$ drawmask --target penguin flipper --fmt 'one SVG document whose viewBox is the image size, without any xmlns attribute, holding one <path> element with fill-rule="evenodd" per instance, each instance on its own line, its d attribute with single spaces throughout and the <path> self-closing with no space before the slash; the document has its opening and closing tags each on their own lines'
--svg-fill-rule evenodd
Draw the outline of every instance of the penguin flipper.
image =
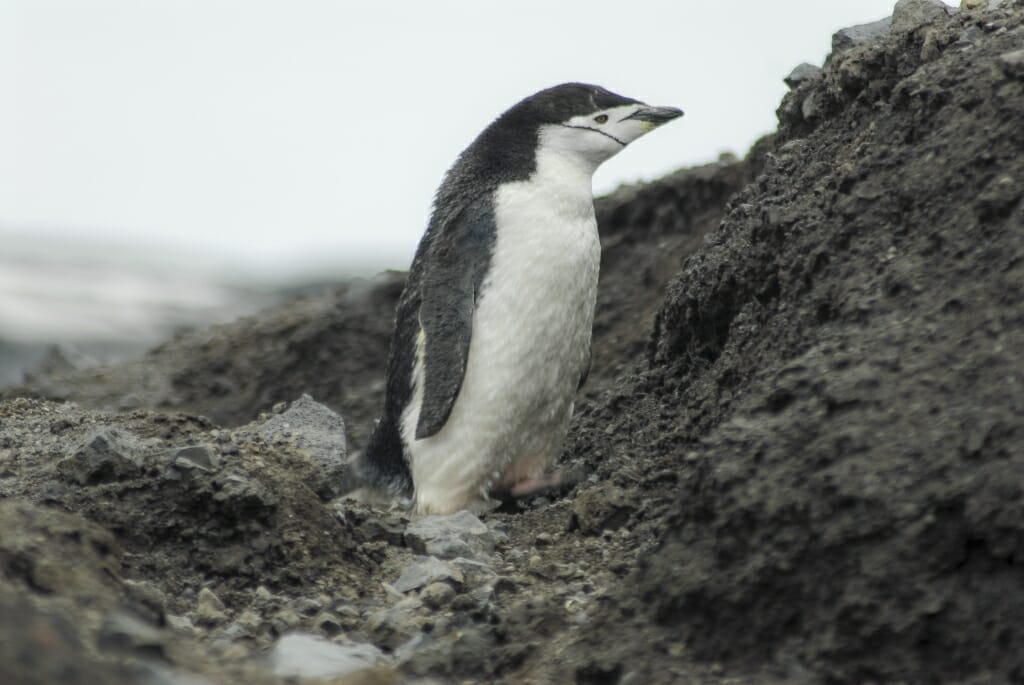
<svg viewBox="0 0 1024 685">
<path fill-rule="evenodd" d="M 447 421 L 462 384 L 468 358 L 476 302 L 480 285 L 487 270 L 495 237 L 494 211 L 490 196 L 471 203 L 451 221 L 446 223 L 430 247 L 421 284 L 421 301 L 418 315 L 422 340 L 422 357 L 424 372 L 424 392 L 415 434 L 416 439 L 428 438 L 440 431 Z"/>
</svg>

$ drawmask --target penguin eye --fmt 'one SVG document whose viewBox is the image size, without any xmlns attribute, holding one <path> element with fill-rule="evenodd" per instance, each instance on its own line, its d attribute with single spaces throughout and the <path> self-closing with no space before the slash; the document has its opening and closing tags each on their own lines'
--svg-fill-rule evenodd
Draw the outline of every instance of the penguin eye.
<svg viewBox="0 0 1024 685">
<path fill-rule="evenodd" d="M 607 122 L 609 117 L 606 114 L 602 114 L 595 117 L 594 120 L 595 121 L 600 124 L 603 124 Z"/>
</svg>

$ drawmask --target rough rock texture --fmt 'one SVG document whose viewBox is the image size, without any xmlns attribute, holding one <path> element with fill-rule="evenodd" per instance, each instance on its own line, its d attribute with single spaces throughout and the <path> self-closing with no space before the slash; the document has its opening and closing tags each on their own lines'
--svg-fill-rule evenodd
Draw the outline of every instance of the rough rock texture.
<svg viewBox="0 0 1024 685">
<path fill-rule="evenodd" d="M 9 393 L 79 399 L 82 405 L 30 399 L 0 401 L 0 682 L 296 683 L 294 667 L 274 673 L 275 653 L 300 666 L 322 652 L 334 683 L 470 682 L 645 683 L 1003 683 L 1024 681 L 1024 206 L 1024 82 L 1016 67 L 1024 33 L 1024 2 L 938 14 L 932 2 L 903 2 L 899 20 L 832 55 L 820 72 L 796 80 L 779 108 L 780 129 L 741 162 L 726 161 L 618 192 L 597 202 L 604 252 L 592 381 L 582 396 L 563 462 L 581 481 L 567 493 L 534 497 L 484 513 L 410 520 L 404 512 L 336 499 L 323 502 L 325 470 L 339 466 L 340 422 L 325 406 L 342 412 L 356 448 L 380 405 L 380 372 L 400 277 L 353 287 L 170 342 L 134 365 L 46 374 Z M 931 15 L 903 24 L 913 6 Z"/>
<path fill-rule="evenodd" d="M 721 228 L 672 283 L 659 314 L 647 371 L 622 385 L 613 397 L 585 413 L 574 452 L 605 465 L 642 453 L 634 488 L 645 485 L 640 474 L 665 468 L 674 502 L 655 551 L 645 558 L 609 621 L 635 613 L 666 643 L 682 640 L 697 657 L 745 664 L 772 661 L 791 677 L 812 673 L 836 682 L 945 682 L 988 672 L 999 682 L 1024 680 L 1024 423 L 1024 85 L 998 68 L 998 57 L 1024 40 L 1024 11 L 1000 16 L 984 41 L 970 50 L 947 49 L 929 62 L 920 54 L 927 37 L 905 33 L 851 50 L 833 59 L 823 78 L 791 92 L 781 106 L 778 146 L 761 178 L 734 198 Z M 937 26 L 934 44 L 947 47 L 972 19 L 956 18 Z M 827 104 L 828 120 L 806 120 L 798 104 L 811 97 Z M 587 647 L 614 648 L 622 639 L 604 640 L 605 621 Z M 634 661 L 642 644 L 627 640 L 622 652 Z M 607 669 L 628 669 L 626 656 L 607 660 Z"/>
</svg>

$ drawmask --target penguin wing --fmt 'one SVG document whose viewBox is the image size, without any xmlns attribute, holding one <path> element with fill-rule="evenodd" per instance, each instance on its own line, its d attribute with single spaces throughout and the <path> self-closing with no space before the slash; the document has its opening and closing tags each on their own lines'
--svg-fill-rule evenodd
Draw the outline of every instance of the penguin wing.
<svg viewBox="0 0 1024 685">
<path fill-rule="evenodd" d="M 489 195 L 469 204 L 453 218 L 440 226 L 427 252 L 421 284 L 421 300 L 418 314 L 422 341 L 421 355 L 424 367 L 424 392 L 415 435 L 417 439 L 429 437 L 440 431 L 447 421 L 462 384 L 468 357 L 476 301 L 481 283 L 489 265 L 495 237 L 495 225 L 493 205 Z"/>
</svg>

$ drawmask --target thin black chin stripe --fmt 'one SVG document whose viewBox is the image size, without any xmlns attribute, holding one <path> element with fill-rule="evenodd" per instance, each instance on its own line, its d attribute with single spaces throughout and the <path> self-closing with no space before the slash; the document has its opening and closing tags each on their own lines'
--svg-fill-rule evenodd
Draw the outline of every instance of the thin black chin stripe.
<svg viewBox="0 0 1024 685">
<path fill-rule="evenodd" d="M 603 131 L 589 127 L 563 124 L 559 124 L 564 127 L 585 130 L 592 131 L 598 133 L 607 137 L 613 140 L 622 146 L 625 147 L 627 144 L 615 137 Z"/>
</svg>

